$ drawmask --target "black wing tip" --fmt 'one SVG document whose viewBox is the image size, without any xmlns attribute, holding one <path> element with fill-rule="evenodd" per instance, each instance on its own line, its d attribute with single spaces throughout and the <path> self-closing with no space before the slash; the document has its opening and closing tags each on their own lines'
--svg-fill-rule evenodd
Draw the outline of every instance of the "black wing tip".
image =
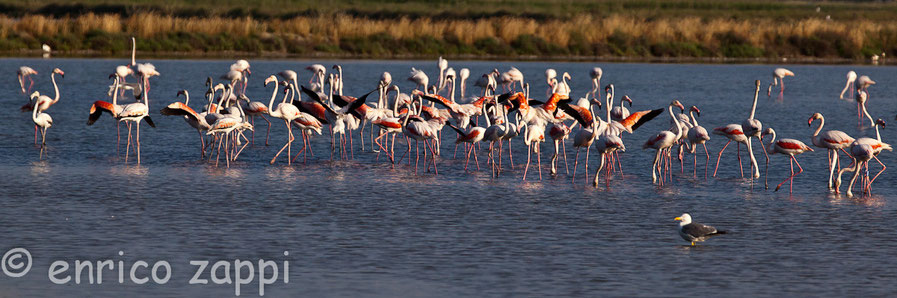
<svg viewBox="0 0 897 298">
<path fill-rule="evenodd" d="M 662 108 L 660 109 L 656 109 L 652 110 L 632 126 L 632 130 L 634 131 L 635 130 L 644 124 L 655 118 L 662 113 L 664 109 Z"/>
<path fill-rule="evenodd" d="M 156 128 L 156 127 L 153 121 L 150 116 L 148 116 L 148 115 L 144 117 L 144 119 L 152 128 Z"/>
</svg>

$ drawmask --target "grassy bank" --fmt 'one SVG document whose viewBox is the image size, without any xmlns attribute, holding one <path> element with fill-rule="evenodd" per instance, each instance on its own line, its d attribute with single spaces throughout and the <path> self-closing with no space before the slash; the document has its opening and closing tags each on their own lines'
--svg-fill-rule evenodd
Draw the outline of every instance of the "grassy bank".
<svg viewBox="0 0 897 298">
<path fill-rule="evenodd" d="M 428 10 L 425 2 L 386 3 L 371 0 L 349 1 L 337 0 L 325 7 L 317 7 L 312 3 L 277 0 L 260 0 L 250 9 L 245 1 L 223 1 L 215 5 L 206 0 L 160 4 L 149 1 L 116 2 L 87 0 L 81 3 L 36 5 L 29 1 L 0 0 L 5 15 L 0 15 L 0 52 L 10 55 L 29 53 L 45 42 L 61 53 L 78 54 L 121 55 L 129 50 L 128 36 L 141 38 L 137 49 L 144 53 L 168 54 L 175 53 L 203 56 L 237 52 L 257 56 L 314 56 L 382 58 L 447 56 L 529 58 L 533 57 L 676 58 L 731 58 L 864 59 L 880 53 L 897 54 L 897 4 L 865 3 L 740 2 L 734 1 L 563 1 L 559 0 L 515 1 L 460 1 L 434 5 Z"/>
</svg>

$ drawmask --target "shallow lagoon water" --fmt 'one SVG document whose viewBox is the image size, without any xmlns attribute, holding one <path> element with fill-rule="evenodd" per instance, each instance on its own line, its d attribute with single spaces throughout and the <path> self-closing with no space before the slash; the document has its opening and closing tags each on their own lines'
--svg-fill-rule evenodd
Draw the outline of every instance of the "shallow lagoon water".
<svg viewBox="0 0 897 298">
<path fill-rule="evenodd" d="M 0 68 L 9 78 L 0 90 L 3 111 L 0 147 L 2 250 L 25 247 L 35 259 L 30 272 L 21 279 L 0 275 L 0 284 L 7 296 L 66 295 L 233 295 L 234 285 L 189 285 L 195 270 L 189 260 L 289 260 L 290 283 L 279 282 L 265 288 L 267 296 L 500 296 L 594 295 L 633 296 L 737 295 L 882 296 L 897 292 L 894 252 L 897 247 L 897 190 L 892 167 L 874 182 L 872 196 L 851 198 L 830 193 L 824 185 L 827 174 L 824 150 L 797 156 L 805 171 L 795 179 L 794 192 L 765 190 L 761 180 L 740 179 L 732 144 L 723 157 L 718 177 L 704 180 L 699 157 L 699 177 L 675 172 L 673 182 L 661 187 L 651 184 L 649 168 L 654 152 L 640 150 L 643 141 L 669 124 L 666 113 L 624 138 L 629 151 L 622 155 L 625 175 L 597 188 L 584 183 L 571 184 L 569 175 L 548 176 L 547 154 L 543 155 L 543 181 L 532 168 L 527 182 L 521 182 L 525 148 L 518 139 L 514 144 L 516 168 L 493 180 L 481 155 L 481 172 L 464 172 L 462 160 L 452 160 L 448 141 L 438 162 L 439 175 L 412 173 L 406 163 L 393 169 L 369 152 L 361 152 L 357 137 L 353 161 L 329 162 L 327 135 L 313 138 L 315 156 L 306 164 L 266 163 L 286 139 L 283 123 L 273 122 L 270 147 L 258 144 L 266 125 L 257 120 L 256 145 L 247 148 L 230 169 L 199 161 L 196 134 L 180 117 L 161 116 L 157 111 L 174 100 L 177 89 L 190 89 L 196 109 L 206 76 L 223 74 L 232 61 L 153 60 L 162 75 L 153 79 L 149 106 L 158 128 L 141 128 L 143 165 L 125 164 L 115 149 L 115 123 L 105 115 L 94 126 L 85 126 L 90 103 L 105 98 L 108 73 L 125 59 L 0 59 Z M 664 108 L 673 98 L 702 109 L 701 124 L 709 129 L 747 118 L 756 78 L 768 85 L 773 65 L 721 65 L 600 63 L 605 73 L 601 84 L 614 83 L 619 97 L 626 94 L 634 99 L 633 110 Z M 894 114 L 894 66 L 788 65 L 798 76 L 787 78 L 784 99 L 760 97 L 757 117 L 783 137 L 811 141 L 806 119 L 817 110 L 826 116 L 826 129 L 840 129 L 853 136 L 874 136 L 874 129 L 857 126 L 855 103 L 837 99 L 848 69 L 874 78 L 869 105 L 872 115 L 890 122 Z M 111 270 L 103 284 L 52 284 L 46 275 L 53 260 L 107 260 L 124 261 L 127 270 L 133 262 L 167 260 L 173 268 L 171 280 L 164 285 L 119 283 Z M 54 66 L 63 69 L 67 76 L 59 81 L 63 98 L 47 112 L 56 120 L 48 135 L 48 157 L 39 161 L 28 114 L 17 111 L 25 101 L 11 75 L 20 64 L 38 69 L 36 89 L 53 95 L 48 76 Z M 455 70 L 468 66 L 473 74 L 516 66 L 524 72 L 536 98 L 544 97 L 544 68 L 570 72 L 575 98 L 591 88 L 588 72 L 593 63 L 491 62 L 450 61 Z M 405 92 L 414 87 L 404 79 L 413 65 L 436 77 L 434 61 L 337 61 L 344 66 L 346 93 L 354 96 L 374 87 L 381 71 L 390 71 Z M 262 87 L 263 78 L 284 69 L 296 69 L 307 82 L 306 65 L 322 61 L 253 61 L 248 96 L 266 103 L 271 90 Z M 691 248 L 677 235 L 674 217 L 688 211 L 696 220 L 731 232 Z M 769 183 L 775 185 L 789 174 L 786 156 L 773 155 Z M 707 145 L 713 157 L 726 141 L 714 135 Z M 886 165 L 897 165 L 894 153 L 886 152 L 879 157 Z M 257 295 L 257 281 L 243 287 L 243 295 Z M 895 129 L 882 129 L 882 140 L 895 140 Z M 572 170 L 572 145 L 567 159 Z"/>
</svg>

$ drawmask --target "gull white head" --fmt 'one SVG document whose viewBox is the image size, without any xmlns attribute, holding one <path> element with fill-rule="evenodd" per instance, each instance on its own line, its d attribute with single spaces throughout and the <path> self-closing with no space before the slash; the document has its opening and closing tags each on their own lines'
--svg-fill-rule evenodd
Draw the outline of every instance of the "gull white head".
<svg viewBox="0 0 897 298">
<path fill-rule="evenodd" d="M 684 226 L 689 224 L 693 221 L 692 220 L 691 216 L 687 213 L 684 213 L 680 216 L 673 219 L 680 222 L 679 226 Z"/>
</svg>

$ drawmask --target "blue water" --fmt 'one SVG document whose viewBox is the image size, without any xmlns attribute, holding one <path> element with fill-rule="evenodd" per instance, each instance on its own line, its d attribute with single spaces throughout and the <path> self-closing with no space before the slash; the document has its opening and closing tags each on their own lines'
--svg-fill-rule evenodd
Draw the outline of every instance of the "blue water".
<svg viewBox="0 0 897 298">
<path fill-rule="evenodd" d="M 515 167 L 493 180 L 481 152 L 480 171 L 464 171 L 463 160 L 452 159 L 450 141 L 444 145 L 437 176 L 422 171 L 415 175 L 406 163 L 391 169 L 381 156 L 362 151 L 356 135 L 354 160 L 330 162 L 328 135 L 312 138 L 315 156 L 306 164 L 267 163 L 286 140 L 283 122 L 273 122 L 270 146 L 259 145 L 267 124 L 256 120 L 256 140 L 229 169 L 199 160 L 197 133 L 180 118 L 157 114 L 183 88 L 194 94 L 191 104 L 198 110 L 206 76 L 221 76 L 232 61 L 190 60 L 153 60 L 162 75 L 152 79 L 150 106 L 157 128 L 141 125 L 142 164 L 124 163 L 123 148 L 116 154 L 114 122 L 105 114 L 94 126 L 85 126 L 91 102 L 105 98 L 108 74 L 125 59 L 0 59 L 0 69 L 8 78 L 1 89 L 0 146 L 2 253 L 21 246 L 33 256 L 32 269 L 23 277 L 0 276 L 4 296 L 234 295 L 234 284 L 188 284 L 197 268 L 189 260 L 230 261 L 232 279 L 234 260 L 274 260 L 280 268 L 280 279 L 265 288 L 266 296 L 686 296 L 842 296 L 893 295 L 897 290 L 894 252 L 897 247 L 897 191 L 894 170 L 889 168 L 873 183 L 873 195 L 848 198 L 826 189 L 827 167 L 823 150 L 797 156 L 805 171 L 794 179 L 794 194 L 763 189 L 763 179 L 740 179 L 732 144 L 725 152 L 717 178 L 704 179 L 700 157 L 698 178 L 675 171 L 672 182 L 660 187 L 652 184 L 649 171 L 654 152 L 639 149 L 647 138 L 670 125 L 666 113 L 623 138 L 629 151 L 622 155 L 625 177 L 614 176 L 609 185 L 571 184 L 562 162 L 558 176 L 548 175 L 548 154 L 542 155 L 542 182 L 532 167 L 526 182 L 521 181 L 526 150 L 520 139 L 514 141 Z M 503 71 L 513 65 L 524 72 L 536 99 L 545 99 L 544 68 L 571 72 L 574 98 L 590 90 L 589 68 L 603 67 L 602 85 L 614 82 L 618 97 L 626 94 L 634 99 L 633 110 L 662 108 L 673 99 L 701 108 L 701 124 L 709 129 L 748 118 L 755 80 L 762 80 L 764 92 L 774 65 L 727 65 L 450 61 L 453 68 L 470 67 L 473 79 L 494 67 Z M 812 130 L 805 122 L 814 111 L 826 115 L 826 129 L 839 129 L 855 137 L 875 135 L 874 129 L 856 126 L 856 103 L 837 99 L 848 69 L 871 76 L 878 84 L 871 87 L 868 106 L 873 117 L 892 121 L 894 113 L 894 66 L 851 66 L 787 65 L 798 76 L 786 78 L 786 91 L 781 101 L 761 94 L 756 117 L 783 137 L 799 139 L 810 145 Z M 266 103 L 271 91 L 261 86 L 264 77 L 285 69 L 296 69 L 307 82 L 307 64 L 343 65 L 346 94 L 359 94 L 374 87 L 382 71 L 389 71 L 405 93 L 414 86 L 404 79 L 412 66 L 426 70 L 435 83 L 436 64 L 432 61 L 253 61 L 248 96 Z M 22 64 L 38 69 L 35 89 L 52 96 L 49 72 L 56 66 L 67 73 L 59 82 L 62 99 L 47 111 L 55 121 L 48 134 L 46 157 L 39 161 L 39 150 L 32 142 L 32 121 L 17 108 L 26 102 L 12 74 Z M 56 285 L 48 279 L 48 269 L 54 261 L 124 261 L 125 283 L 119 283 L 117 269 L 105 271 L 103 284 L 88 284 L 85 272 L 80 284 Z M 675 218 L 686 211 L 699 221 L 730 232 L 692 248 L 677 235 Z M 128 278 L 128 271 L 137 260 L 170 262 L 173 271 L 168 283 L 136 285 Z M 771 155 L 769 183 L 775 185 L 790 174 L 786 156 Z M 726 140 L 715 134 L 707 144 L 714 159 Z M 241 289 L 242 296 L 258 296 L 258 278 Z M 884 151 L 879 158 L 887 165 L 896 165 L 894 153 Z M 881 130 L 884 142 L 895 139 L 895 129 Z M 283 283 L 283 261 L 289 261 L 289 283 Z M 572 170 L 573 148 L 568 145 L 568 163 Z"/>
</svg>

